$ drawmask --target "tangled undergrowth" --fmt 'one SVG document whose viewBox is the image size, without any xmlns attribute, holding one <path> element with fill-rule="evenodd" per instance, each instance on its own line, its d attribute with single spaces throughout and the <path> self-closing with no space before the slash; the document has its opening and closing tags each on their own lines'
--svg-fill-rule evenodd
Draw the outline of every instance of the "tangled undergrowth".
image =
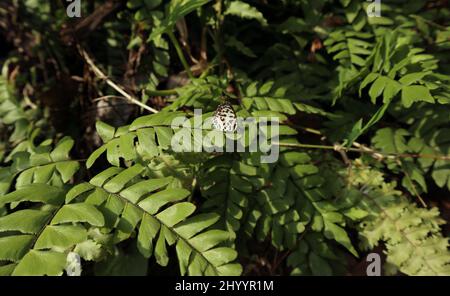
<svg viewBox="0 0 450 296">
<path fill-rule="evenodd" d="M 141 275 L 164 274 L 199 275 L 336 275 L 366 274 L 359 266 L 372 251 L 383 255 L 383 274 L 450 275 L 447 222 L 449 215 L 450 165 L 449 8 L 447 0 L 381 0 L 381 16 L 368 17 L 368 0 L 274 0 L 176 0 L 80 1 L 82 18 L 68 18 L 66 1 L 14 0 L 0 3 L 1 62 L 0 93 L 0 275 Z M 196 108 L 208 118 L 226 96 L 239 117 L 261 119 L 268 116 L 279 119 L 279 132 L 267 136 L 270 143 L 280 148 L 277 162 L 265 163 L 260 160 L 266 151 L 222 153 L 173 151 L 170 140 L 178 130 L 170 124 L 177 115 L 192 118 Z M 187 135 L 195 141 L 194 128 Z"/>
</svg>

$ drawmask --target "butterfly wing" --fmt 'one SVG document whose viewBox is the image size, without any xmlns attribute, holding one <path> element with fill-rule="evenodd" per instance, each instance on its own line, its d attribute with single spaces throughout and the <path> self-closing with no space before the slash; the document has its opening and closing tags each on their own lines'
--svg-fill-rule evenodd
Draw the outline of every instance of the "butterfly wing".
<svg viewBox="0 0 450 296">
<path fill-rule="evenodd" d="M 221 131 L 228 132 L 234 132 L 236 129 L 237 121 L 236 114 L 233 109 L 231 104 L 229 102 L 225 102 L 225 103 L 219 105 L 216 110 L 213 117 L 212 123 L 214 128 Z"/>
</svg>

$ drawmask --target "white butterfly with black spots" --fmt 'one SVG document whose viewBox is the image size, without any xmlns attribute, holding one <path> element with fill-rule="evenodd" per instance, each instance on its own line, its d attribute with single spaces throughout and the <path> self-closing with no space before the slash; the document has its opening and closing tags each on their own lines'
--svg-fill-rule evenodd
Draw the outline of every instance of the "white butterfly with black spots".
<svg viewBox="0 0 450 296">
<path fill-rule="evenodd" d="M 233 132 L 236 130 L 237 122 L 236 114 L 232 106 L 229 101 L 228 103 L 227 101 L 218 106 L 213 116 L 212 123 L 213 127 L 218 130 L 226 132 Z"/>
</svg>

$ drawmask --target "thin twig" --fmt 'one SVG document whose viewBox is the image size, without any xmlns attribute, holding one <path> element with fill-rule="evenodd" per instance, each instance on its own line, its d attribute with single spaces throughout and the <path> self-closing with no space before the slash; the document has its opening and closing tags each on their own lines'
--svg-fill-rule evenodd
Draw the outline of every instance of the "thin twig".
<svg viewBox="0 0 450 296">
<path fill-rule="evenodd" d="M 173 32 L 169 31 L 168 34 L 169 37 L 175 48 L 181 62 L 186 71 L 188 76 L 191 80 L 195 78 L 193 75 L 189 65 L 186 60 L 184 56 L 183 52 L 178 41 Z"/>
<path fill-rule="evenodd" d="M 384 158 L 394 159 L 397 158 L 426 158 L 442 160 L 450 160 L 450 155 L 439 155 L 441 156 L 430 154 L 412 154 L 404 153 L 392 154 L 388 154 L 381 152 L 376 151 L 366 146 L 355 141 L 353 144 L 357 149 L 353 148 L 348 148 L 342 147 L 345 151 L 349 151 L 365 153 L 371 154 L 377 159 L 381 160 Z M 307 132 L 318 135 L 324 135 L 320 131 L 315 129 L 309 128 L 305 128 L 298 126 L 292 125 L 293 127 L 302 129 Z M 332 149 L 336 150 L 336 146 L 327 146 L 327 148 L 317 147 L 305 147 L 308 148 L 313 148 Z M 314 145 L 317 146 L 319 145 Z"/>
<path fill-rule="evenodd" d="M 350 166 L 351 162 L 348 157 L 346 152 L 343 148 L 342 150 L 342 146 L 337 143 L 334 144 L 335 149 L 341 156 L 345 164 L 345 165 Z"/>
<path fill-rule="evenodd" d="M 374 150 L 357 142 L 354 142 L 353 145 L 359 149 L 353 149 L 353 151 L 355 151 L 364 150 L 359 152 L 362 152 L 371 154 L 377 159 L 381 160 L 384 158 L 392 159 L 401 158 L 427 158 L 441 160 L 450 160 L 450 155 L 443 155 L 425 154 L 421 154 L 415 153 L 411 154 L 407 153 L 391 153 L 389 154 L 377 151 Z"/>
<path fill-rule="evenodd" d="M 122 96 L 108 95 L 104 95 L 106 96 L 103 96 L 96 98 L 91 101 L 95 102 L 97 101 L 108 100 L 114 98 L 121 99 L 125 99 L 126 101 L 126 98 Z"/>
<path fill-rule="evenodd" d="M 450 160 L 450 155 L 443 155 L 441 156 L 429 154 L 411 154 L 401 153 L 397 154 L 391 153 L 390 154 L 374 150 L 359 144 L 361 148 L 349 148 L 337 145 L 332 146 L 330 145 L 320 145 L 312 144 L 296 143 L 292 143 L 272 142 L 272 144 L 284 147 L 308 148 L 313 149 L 322 149 L 340 151 L 365 153 L 370 154 L 376 158 L 380 160 L 384 158 L 390 159 L 403 158 L 428 158 L 442 160 Z"/>
<path fill-rule="evenodd" d="M 98 68 L 90 57 L 85 50 L 80 47 L 78 47 L 80 53 L 90 67 L 98 78 L 103 80 L 110 86 L 118 92 L 125 98 L 129 101 L 153 113 L 158 113 L 158 110 L 155 109 L 148 106 L 132 96 L 125 91 L 125 90 L 115 83 L 110 79 Z"/>
<path fill-rule="evenodd" d="M 216 28 L 214 36 L 214 40 L 217 53 L 218 57 L 219 67 L 219 73 L 223 73 L 223 65 L 222 61 L 223 57 L 222 38 L 221 33 L 222 35 L 222 31 L 221 29 L 224 18 L 222 14 L 223 5 L 222 0 L 217 0 L 216 3 Z"/>
</svg>

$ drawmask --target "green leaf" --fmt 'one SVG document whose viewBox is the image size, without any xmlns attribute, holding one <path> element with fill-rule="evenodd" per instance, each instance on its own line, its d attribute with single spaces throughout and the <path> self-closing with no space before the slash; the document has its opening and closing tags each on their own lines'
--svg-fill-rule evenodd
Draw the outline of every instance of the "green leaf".
<svg viewBox="0 0 450 296">
<path fill-rule="evenodd" d="M 137 130 L 137 134 L 141 151 L 142 151 L 143 156 L 148 157 L 146 158 L 151 158 L 159 154 L 157 143 L 156 145 L 155 131 L 154 128 L 143 128 L 145 129 L 141 129 Z"/>
<path fill-rule="evenodd" d="M 177 232 L 185 238 L 188 239 L 207 228 L 215 223 L 219 220 L 220 216 L 214 213 L 206 213 L 204 214 L 200 214 L 192 218 L 190 218 L 176 225 L 175 230 L 176 228 Z"/>
<path fill-rule="evenodd" d="M 155 127 L 155 131 L 157 136 L 159 146 L 164 149 L 168 149 L 169 148 L 171 144 L 171 140 L 173 135 L 173 130 L 169 127 Z"/>
<path fill-rule="evenodd" d="M 158 264 L 162 266 L 167 266 L 169 259 L 167 252 L 165 240 L 165 230 L 163 230 L 167 228 L 161 228 L 159 237 L 156 243 L 154 251 L 155 258 Z"/>
<path fill-rule="evenodd" d="M 124 170 L 115 176 L 104 185 L 104 188 L 109 191 L 113 193 L 119 192 L 119 191 L 123 189 L 126 184 L 127 183 L 131 180 L 137 176 L 145 169 L 142 165 L 138 164 L 135 164 L 135 165 L 131 167 Z"/>
<path fill-rule="evenodd" d="M 204 255 L 207 259 L 215 265 L 218 266 L 228 263 L 236 259 L 238 255 L 236 251 L 230 248 L 222 247 L 218 247 L 220 248 L 211 249 L 205 252 Z"/>
<path fill-rule="evenodd" d="M 450 166 L 448 162 L 444 160 L 437 160 L 434 165 L 433 168 L 432 176 L 438 186 L 442 188 L 443 187 L 450 181 Z"/>
<path fill-rule="evenodd" d="M 173 30 L 173 28 L 178 20 L 211 1 L 212 0 L 192 0 L 186 1 L 178 0 L 176 1 L 171 1 L 169 5 L 169 9 L 168 13 L 165 18 L 158 27 L 154 28 L 149 36 L 148 41 L 153 41 L 157 37 L 164 33 L 166 33 Z"/>
<path fill-rule="evenodd" d="M 372 103 L 376 103 L 376 98 L 382 94 L 385 87 L 388 82 L 389 81 L 387 77 L 383 76 L 379 76 L 372 85 L 369 91 L 369 95 L 371 99 Z"/>
<path fill-rule="evenodd" d="M 56 166 L 57 171 L 61 174 L 62 181 L 65 183 L 69 181 L 72 177 L 78 170 L 79 169 L 79 165 L 78 161 L 68 161 L 61 163 L 57 163 Z"/>
<path fill-rule="evenodd" d="M 103 145 L 94 151 L 88 158 L 86 162 L 86 167 L 89 168 L 91 167 L 98 158 L 102 154 L 106 151 L 107 147 L 107 145 Z"/>
<path fill-rule="evenodd" d="M 368 74 L 361 83 L 360 86 L 359 91 L 359 95 L 361 98 L 361 93 L 362 89 L 364 89 L 367 85 L 371 83 L 380 76 L 379 75 L 379 74 L 371 72 L 371 73 Z"/>
<path fill-rule="evenodd" d="M 95 186 L 102 187 L 107 180 L 121 172 L 123 170 L 122 168 L 114 167 L 110 167 L 95 176 L 90 180 L 90 184 L 94 185 Z"/>
<path fill-rule="evenodd" d="M 258 11 L 255 7 L 253 7 L 247 3 L 240 1 L 230 1 L 224 13 L 226 15 L 232 15 L 237 16 L 241 18 L 248 19 L 254 19 L 258 21 L 261 25 L 265 26 L 267 25 L 267 21 L 264 17 L 262 13 Z"/>
<path fill-rule="evenodd" d="M 17 265 L 12 275 L 25 276 L 47 275 L 51 276 L 62 275 L 66 262 L 66 256 L 65 254 L 52 251 L 46 251 L 30 250 Z"/>
<path fill-rule="evenodd" d="M 19 231 L 22 233 L 36 234 L 42 227 L 50 216 L 52 212 L 46 211 L 35 210 L 29 209 L 17 211 L 5 216 L 0 218 L 0 232 L 7 231 Z"/>
<path fill-rule="evenodd" d="M 74 203 L 65 205 L 60 209 L 54 217 L 51 222 L 52 225 L 71 222 L 86 222 L 94 226 L 103 226 L 105 222 L 102 213 L 95 207 L 91 205 L 84 203 Z"/>
<path fill-rule="evenodd" d="M 63 202 L 64 198 L 64 191 L 59 188 L 44 184 L 33 184 L 24 186 L 20 189 L 0 197 L 0 206 L 6 203 L 27 201 L 49 203 L 47 204 L 57 205 Z"/>
<path fill-rule="evenodd" d="M 0 237 L 0 260 L 6 260 L 15 262 L 20 260 L 27 252 L 31 244 L 33 239 L 33 235 L 17 235 L 13 236 Z"/>
<path fill-rule="evenodd" d="M 391 99 L 395 97 L 400 90 L 402 89 L 401 85 L 397 82 L 393 80 L 388 80 L 388 81 L 383 93 L 383 103 L 385 103 L 385 104 L 391 101 Z"/>
<path fill-rule="evenodd" d="M 66 249 L 75 245 L 76 244 L 86 240 L 87 238 L 87 233 L 84 227 L 80 226 L 66 225 L 50 225 L 46 226 L 36 242 L 34 249 L 42 249 L 59 248 Z"/>
<path fill-rule="evenodd" d="M 114 236 L 114 242 L 116 243 L 124 240 L 129 238 L 139 222 L 142 216 L 142 212 L 135 206 L 129 203 L 126 203 L 122 212 L 119 222 L 117 226 L 117 230 Z"/>
<path fill-rule="evenodd" d="M 137 203 L 142 197 L 154 191 L 162 188 L 166 186 L 173 181 L 173 177 L 167 177 L 165 178 L 160 178 L 147 180 L 139 182 L 128 187 L 121 191 L 121 195 L 133 203 Z"/>
<path fill-rule="evenodd" d="M 219 275 L 223 275 L 238 276 L 242 274 L 243 269 L 241 265 L 236 263 L 232 263 L 234 264 L 228 264 L 220 266 L 217 268 L 219 272 Z"/>
<path fill-rule="evenodd" d="M 187 202 L 183 202 L 174 205 L 168 208 L 156 215 L 156 218 L 163 222 L 163 223 L 169 227 L 171 227 L 180 222 L 186 218 L 195 211 L 195 206 L 192 204 Z"/>
<path fill-rule="evenodd" d="M 353 246 L 349 238 L 347 233 L 344 229 L 333 223 L 331 223 L 326 220 L 324 222 L 325 229 L 324 227 L 324 234 L 327 238 L 336 240 L 339 243 L 345 247 L 355 256 L 358 257 L 358 253 L 357 252 Z"/>
<path fill-rule="evenodd" d="M 151 214 L 156 214 L 160 208 L 170 202 L 174 202 L 182 200 L 191 194 L 188 190 L 177 188 L 168 189 L 158 192 L 143 200 L 137 205 L 144 209 Z"/>
<path fill-rule="evenodd" d="M 415 73 L 410 73 L 405 75 L 399 79 L 399 82 L 402 84 L 407 86 L 417 82 L 430 73 L 428 72 L 417 72 Z"/>
<path fill-rule="evenodd" d="M 395 130 L 390 128 L 384 128 L 377 131 L 375 136 L 372 140 L 375 146 L 380 149 L 385 153 L 402 153 L 406 152 L 408 148 L 406 144 L 405 137 L 409 135 L 409 132 L 403 129 L 399 129 Z"/>
<path fill-rule="evenodd" d="M 178 257 L 179 263 L 180 274 L 183 276 L 185 275 L 189 266 L 191 253 L 192 253 L 192 249 L 190 248 L 184 240 L 178 240 L 177 244 L 176 245 L 176 252 Z"/>
<path fill-rule="evenodd" d="M 192 245 L 201 251 L 206 251 L 216 246 L 222 242 L 227 240 L 230 239 L 230 235 L 228 232 L 221 230 L 209 230 L 209 231 L 199 234 L 190 240 L 191 245 Z"/>
<path fill-rule="evenodd" d="M 413 85 L 411 86 L 403 86 L 402 91 L 402 104 L 407 108 L 409 108 L 414 102 L 423 101 L 430 103 L 434 103 L 434 99 L 430 93 L 430 92 L 425 86 L 417 85 Z"/>
<path fill-rule="evenodd" d="M 71 188 L 69 192 L 66 194 L 66 198 L 65 202 L 68 203 L 69 203 L 78 196 L 85 192 L 86 192 L 94 188 L 94 186 L 88 183 L 81 183 Z"/>
<path fill-rule="evenodd" d="M 69 153 L 72 148 L 74 144 L 74 140 L 68 137 L 65 137 L 59 141 L 54 150 L 50 153 L 50 157 L 51 157 L 54 162 L 66 160 L 69 158 Z"/>
<path fill-rule="evenodd" d="M 121 153 L 123 157 L 126 161 L 132 160 L 136 158 L 136 152 L 134 144 L 134 140 L 136 136 L 136 135 L 131 133 L 127 133 L 119 137 L 119 148 Z"/>
<path fill-rule="evenodd" d="M 362 119 L 359 120 L 353 127 L 348 137 L 347 142 L 347 147 L 350 147 L 357 138 L 363 134 L 379 121 L 380 121 L 387 110 L 389 106 L 391 101 L 390 100 L 386 102 L 388 103 L 383 104 L 371 118 L 362 128 Z"/>
<path fill-rule="evenodd" d="M 105 143 L 113 139 L 115 132 L 115 128 L 103 122 L 99 121 L 97 121 L 96 124 L 96 129 L 99 135 L 103 141 Z"/>
<path fill-rule="evenodd" d="M 6 264 L 8 265 L 4 265 L 0 266 L 0 276 L 7 276 L 11 275 L 11 274 L 14 270 L 16 266 L 16 264 Z"/>
<path fill-rule="evenodd" d="M 144 213 L 140 226 L 139 231 L 138 237 L 137 246 L 139 250 L 146 258 L 150 257 L 153 251 L 153 245 L 152 241 L 156 236 L 160 228 L 160 225 L 156 219 L 149 215 Z"/>
</svg>

